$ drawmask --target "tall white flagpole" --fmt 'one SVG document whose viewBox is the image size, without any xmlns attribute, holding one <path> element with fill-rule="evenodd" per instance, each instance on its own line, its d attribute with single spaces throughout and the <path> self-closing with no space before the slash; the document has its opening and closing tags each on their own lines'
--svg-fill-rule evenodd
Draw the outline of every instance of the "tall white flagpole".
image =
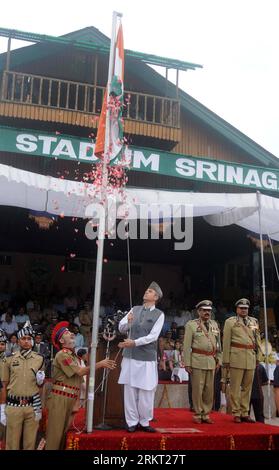
<svg viewBox="0 0 279 470">
<path fill-rule="evenodd" d="M 269 375 L 268 351 L 268 325 L 267 316 L 266 293 L 265 275 L 264 254 L 263 246 L 262 229 L 261 206 L 261 194 L 258 190 L 257 193 L 258 205 L 259 221 L 260 243 L 261 259 L 262 281 L 263 300 L 264 314 L 264 319 L 265 341 L 265 365 L 266 371 L 268 378 L 268 418 L 272 417 L 271 416 L 271 395 Z"/>
<path fill-rule="evenodd" d="M 107 90 L 106 126 L 105 129 L 105 140 L 102 173 L 101 200 L 104 210 L 100 216 L 98 232 L 97 257 L 96 264 L 95 285 L 94 300 L 91 344 L 90 363 L 90 370 L 88 392 L 88 398 L 86 424 L 87 432 L 91 433 L 93 429 L 94 411 L 94 398 L 95 380 L 96 358 L 96 354 L 98 339 L 98 331 L 101 291 L 103 260 L 104 241 L 106 224 L 107 208 L 107 196 L 106 191 L 108 175 L 107 166 L 109 159 L 110 122 L 109 99 L 109 95 L 113 71 L 116 37 L 117 19 L 123 15 L 117 12 L 113 12 L 112 27 L 110 51 Z"/>
</svg>

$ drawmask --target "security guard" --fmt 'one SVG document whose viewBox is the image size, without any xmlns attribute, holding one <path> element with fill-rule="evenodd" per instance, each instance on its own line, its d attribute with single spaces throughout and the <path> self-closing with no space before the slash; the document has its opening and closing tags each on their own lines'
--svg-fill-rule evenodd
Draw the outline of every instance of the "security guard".
<svg viewBox="0 0 279 470">
<path fill-rule="evenodd" d="M 3 384 L 1 406 L 1 421 L 3 425 L 7 424 L 6 445 L 6 450 L 19 450 L 20 446 L 21 437 L 23 434 L 23 450 L 34 450 L 41 412 L 42 411 L 39 390 L 39 386 L 43 384 L 44 378 L 43 364 L 44 360 L 42 356 L 32 351 L 33 341 L 35 332 L 29 322 L 26 322 L 24 326 L 17 334 L 20 350 L 13 355 L 5 359 L 2 381 Z"/>
<path fill-rule="evenodd" d="M 79 410 L 79 400 L 80 388 L 83 376 L 89 374 L 90 367 L 82 367 L 79 359 L 74 350 L 75 346 L 75 335 L 68 329 L 69 323 L 65 321 L 59 323 L 54 327 L 51 338 L 54 347 L 61 350 L 55 356 L 53 367 L 53 385 L 52 390 L 47 402 L 48 414 L 48 423 L 46 435 L 46 450 L 55 450 L 64 449 L 66 434 L 71 422 L 73 414 Z M 96 364 L 96 369 L 102 367 L 113 369 L 116 364 L 113 360 L 106 359 Z"/>
<path fill-rule="evenodd" d="M 258 362 L 260 355 L 260 339 L 258 322 L 255 318 L 247 316 L 250 304 L 248 299 L 242 298 L 235 303 L 236 311 L 236 315 L 227 319 L 224 326 L 223 339 L 223 364 L 230 373 L 230 386 L 232 413 L 234 417 L 234 422 L 239 423 L 243 422 L 254 423 L 249 414 L 249 406 L 254 374 L 256 366 L 256 359 Z"/>
<path fill-rule="evenodd" d="M 184 348 L 184 357 L 185 367 L 189 374 L 191 374 L 193 406 L 195 413 L 193 420 L 197 423 L 205 423 L 212 424 L 213 420 L 209 416 L 213 406 L 214 390 L 214 376 L 215 370 L 219 368 L 221 364 L 221 348 L 220 331 L 218 325 L 215 321 L 210 319 L 212 310 L 212 302 L 209 300 L 203 300 L 196 305 L 196 307 L 199 318 L 188 322 L 185 329 Z"/>
</svg>

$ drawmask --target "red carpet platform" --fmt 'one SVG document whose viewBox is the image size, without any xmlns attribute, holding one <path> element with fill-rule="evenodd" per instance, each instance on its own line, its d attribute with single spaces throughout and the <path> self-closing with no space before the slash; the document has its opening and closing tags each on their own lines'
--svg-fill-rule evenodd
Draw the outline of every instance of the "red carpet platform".
<svg viewBox="0 0 279 470">
<path fill-rule="evenodd" d="M 96 431 L 90 434 L 76 432 L 85 428 L 85 414 L 83 409 L 79 412 L 74 421 L 72 430 L 67 434 L 67 450 L 279 450 L 279 427 L 258 423 L 254 424 L 244 423 L 239 424 L 233 423 L 231 416 L 219 413 L 212 413 L 211 417 L 215 420 L 215 424 L 204 424 L 198 425 L 192 422 L 192 412 L 182 409 L 167 409 L 157 408 L 155 412 L 155 421 L 150 424 L 158 430 L 157 434 L 138 431 L 130 434 L 124 430 Z"/>
</svg>

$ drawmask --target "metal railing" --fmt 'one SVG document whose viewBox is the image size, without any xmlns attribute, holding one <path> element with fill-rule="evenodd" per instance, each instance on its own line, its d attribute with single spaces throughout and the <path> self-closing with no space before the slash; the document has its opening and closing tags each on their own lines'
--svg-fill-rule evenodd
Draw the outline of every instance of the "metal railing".
<svg viewBox="0 0 279 470">
<path fill-rule="evenodd" d="M 11 71 L 4 71 L 2 75 L 1 88 L 1 101 L 34 105 L 52 108 L 68 110 L 99 115 L 101 111 L 105 88 L 100 86 L 91 85 L 82 83 Z M 123 117 L 137 121 L 155 124 L 159 124 L 170 127 L 180 128 L 180 104 L 178 100 L 146 94 L 126 91 L 124 98 L 124 104 Z"/>
</svg>

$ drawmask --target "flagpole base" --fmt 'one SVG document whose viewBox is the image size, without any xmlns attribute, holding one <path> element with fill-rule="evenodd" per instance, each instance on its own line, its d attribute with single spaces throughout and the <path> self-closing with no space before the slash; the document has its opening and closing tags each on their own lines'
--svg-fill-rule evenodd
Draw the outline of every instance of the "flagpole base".
<svg viewBox="0 0 279 470">
<path fill-rule="evenodd" d="M 102 423 L 94 427 L 94 429 L 99 430 L 108 431 L 113 429 L 112 427 L 104 423 Z"/>
</svg>

